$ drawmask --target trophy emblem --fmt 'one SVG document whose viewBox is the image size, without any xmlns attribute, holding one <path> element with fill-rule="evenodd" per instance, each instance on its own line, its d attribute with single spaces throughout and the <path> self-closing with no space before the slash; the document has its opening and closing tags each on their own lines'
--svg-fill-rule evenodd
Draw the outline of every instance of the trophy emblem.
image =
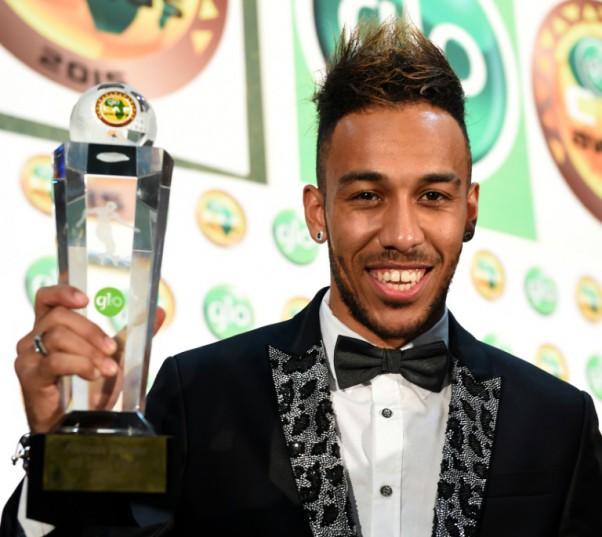
<svg viewBox="0 0 602 537">
<path fill-rule="evenodd" d="M 113 357 L 118 366 L 118 375 L 90 382 L 74 376 L 61 378 L 60 386 L 64 417 L 51 434 L 32 436 L 28 516 L 53 523 L 60 517 L 45 499 L 68 495 L 88 498 L 121 494 L 143 495 L 167 492 L 167 438 L 155 434 L 143 415 L 158 292 L 173 161 L 168 152 L 153 146 L 157 131 L 154 111 L 144 96 L 123 83 L 104 83 L 87 90 L 75 105 L 70 120 L 70 140 L 54 151 L 54 199 L 56 219 L 59 283 L 74 285 L 89 296 L 89 305 L 79 312 L 99 325 L 118 342 L 118 350 Z"/>
</svg>

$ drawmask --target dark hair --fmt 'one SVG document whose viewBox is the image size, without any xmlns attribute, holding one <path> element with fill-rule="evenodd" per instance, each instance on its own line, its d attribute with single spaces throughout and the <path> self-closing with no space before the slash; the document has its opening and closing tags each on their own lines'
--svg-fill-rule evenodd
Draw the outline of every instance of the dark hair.
<svg viewBox="0 0 602 537">
<path fill-rule="evenodd" d="M 465 136 L 470 159 L 469 143 L 464 116 L 465 97 L 461 82 L 450 66 L 442 51 L 412 25 L 402 19 L 391 18 L 381 24 L 370 18 L 359 23 L 351 33 L 343 31 L 332 59 L 328 64 L 323 82 L 312 97 L 318 111 L 318 128 L 316 172 L 320 188 L 325 188 L 324 160 L 330 138 L 339 120 L 348 114 L 373 107 L 391 107 L 410 103 L 425 102 L 446 111 L 457 121 Z"/>
</svg>

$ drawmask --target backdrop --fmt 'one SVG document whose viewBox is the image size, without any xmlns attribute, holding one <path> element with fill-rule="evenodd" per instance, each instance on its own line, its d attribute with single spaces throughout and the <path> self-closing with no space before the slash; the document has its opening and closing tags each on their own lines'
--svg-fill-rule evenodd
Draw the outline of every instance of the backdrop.
<svg viewBox="0 0 602 537">
<path fill-rule="evenodd" d="M 474 240 L 466 245 L 449 300 L 451 311 L 479 338 L 510 351 L 591 393 L 602 413 L 602 225 L 602 3 L 594 0 L 515 0 L 168 0 L 0 0 L 0 139 L 3 249 L 1 286 L 0 377 L 0 504 L 4 502 L 24 472 L 9 461 L 19 436 L 28 430 L 13 364 L 17 339 L 29 331 L 33 320 L 31 302 L 37 288 L 56 281 L 55 233 L 50 190 L 50 153 L 66 138 L 70 113 L 80 93 L 98 81 L 123 80 L 144 93 L 156 110 L 159 132 L 156 143 L 176 158 L 160 295 L 169 317 L 152 346 L 151 380 L 165 356 L 293 315 L 328 281 L 327 251 L 310 240 L 302 218 L 301 190 L 305 183 L 314 181 L 315 112 L 310 97 L 337 32 L 364 16 L 400 16 L 404 8 L 417 26 L 442 47 L 462 79 L 468 98 L 468 127 L 475 160 L 474 179 L 482 184 L 479 226 Z"/>
</svg>

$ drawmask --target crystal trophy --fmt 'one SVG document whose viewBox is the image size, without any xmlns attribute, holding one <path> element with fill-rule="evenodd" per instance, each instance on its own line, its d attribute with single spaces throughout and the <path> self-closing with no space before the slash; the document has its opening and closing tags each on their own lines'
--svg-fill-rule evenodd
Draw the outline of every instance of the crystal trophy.
<svg viewBox="0 0 602 537">
<path fill-rule="evenodd" d="M 32 438 L 30 469 L 31 490 L 28 500 L 28 516 L 53 523 L 57 520 L 55 510 L 45 508 L 39 495 L 91 494 L 149 494 L 166 492 L 167 438 L 156 435 L 143 415 L 156 308 L 173 161 L 167 152 L 152 145 L 157 133 L 154 110 L 141 94 L 123 83 L 104 83 L 87 90 L 75 105 L 70 120 L 70 140 L 54 151 L 54 196 L 57 236 L 59 283 L 75 286 L 89 296 L 89 305 L 80 313 L 96 323 L 118 342 L 118 350 L 113 358 L 118 365 L 118 375 L 90 382 L 77 377 L 65 377 L 60 380 L 61 397 L 65 415 L 52 434 Z"/>
</svg>

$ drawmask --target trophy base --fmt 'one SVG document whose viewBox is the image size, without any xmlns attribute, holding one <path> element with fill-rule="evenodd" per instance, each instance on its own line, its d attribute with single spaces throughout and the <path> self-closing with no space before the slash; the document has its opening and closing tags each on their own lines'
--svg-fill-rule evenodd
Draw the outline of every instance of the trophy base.
<svg viewBox="0 0 602 537">
<path fill-rule="evenodd" d="M 76 411 L 67 415 L 52 434 L 32 435 L 30 448 L 27 517 L 57 525 L 63 523 L 73 524 L 74 517 L 87 524 L 104 525 L 122 525 L 114 523 L 123 519 L 123 509 L 131 516 L 128 505 L 132 502 L 144 502 L 150 498 L 152 503 L 160 496 L 166 496 L 170 493 L 168 461 L 169 437 L 155 435 L 150 425 L 140 413 L 100 412 Z"/>
</svg>

